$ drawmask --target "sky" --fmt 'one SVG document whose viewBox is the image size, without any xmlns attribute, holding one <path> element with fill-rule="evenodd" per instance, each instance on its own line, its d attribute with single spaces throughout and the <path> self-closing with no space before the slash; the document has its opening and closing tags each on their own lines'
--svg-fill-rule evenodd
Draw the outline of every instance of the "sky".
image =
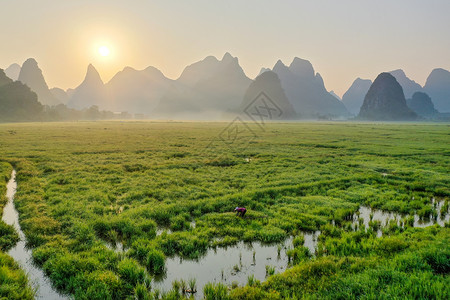
<svg viewBox="0 0 450 300">
<path fill-rule="evenodd" d="M 241 65 L 249 78 L 255 78 L 262 67 L 273 67 L 279 58 L 288 65 L 295 56 L 309 60 L 324 79 L 326 87 L 341 96 L 357 77 L 373 80 L 381 72 L 402 68 L 410 78 L 423 85 L 432 69 L 440 67 L 450 71 L 450 0 L 240 0 L 163 0 L 159 1 L 139 0 L 126 1 L 106 0 L 0 0 L 0 68 L 5 68 L 14 63 L 22 64 L 29 56 L 36 59 L 50 87 L 74 88 L 82 82 L 89 62 L 94 65 L 105 82 L 127 65 L 140 70 L 150 66 L 158 67 L 168 78 L 177 79 L 185 67 L 210 55 L 220 58 L 227 52 L 238 57 Z M 107 46 L 110 50 L 110 56 L 103 57 L 97 52 L 100 46 Z"/>
</svg>

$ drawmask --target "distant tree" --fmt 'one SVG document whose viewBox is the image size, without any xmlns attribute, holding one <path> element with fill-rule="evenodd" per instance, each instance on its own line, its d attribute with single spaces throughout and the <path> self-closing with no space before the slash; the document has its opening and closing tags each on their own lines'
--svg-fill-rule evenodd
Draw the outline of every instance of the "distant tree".
<svg viewBox="0 0 450 300">
<path fill-rule="evenodd" d="M 101 114 L 99 110 L 99 107 L 95 105 L 94 105 L 89 108 L 84 110 L 83 111 L 83 119 L 90 120 L 97 120 L 101 119 Z"/>
<path fill-rule="evenodd" d="M 30 88 L 18 81 L 14 82 L 6 77 L 4 71 L 0 69 L 0 121 L 37 121 L 42 119 L 43 115 L 43 106 L 38 102 L 37 95 L 29 89 Z"/>
<path fill-rule="evenodd" d="M 60 105 L 52 106 L 45 106 L 45 119 L 49 121 L 74 121 L 82 119 L 82 112 L 78 110 L 70 108 L 63 104 L 58 104 Z"/>
<path fill-rule="evenodd" d="M 0 86 L 3 86 L 9 84 L 13 82 L 14 81 L 10 79 L 10 78 L 5 75 L 7 74 L 5 74 L 3 69 L 0 69 Z"/>
<path fill-rule="evenodd" d="M 131 115 L 124 113 L 117 115 L 109 111 L 100 111 L 98 106 L 92 106 L 82 111 L 70 108 L 63 104 L 52 106 L 42 105 L 38 100 L 38 96 L 27 86 L 18 81 L 14 82 L 5 75 L 4 71 L 0 68 L 0 122 L 35 121 L 65 121 L 88 120 L 116 119 L 119 118 L 131 118 Z"/>
</svg>

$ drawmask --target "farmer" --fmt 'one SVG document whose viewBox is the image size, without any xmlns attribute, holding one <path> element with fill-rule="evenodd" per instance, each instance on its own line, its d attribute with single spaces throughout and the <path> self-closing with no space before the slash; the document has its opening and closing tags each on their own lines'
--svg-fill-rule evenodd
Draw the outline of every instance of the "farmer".
<svg viewBox="0 0 450 300">
<path fill-rule="evenodd" d="M 236 207 L 234 211 L 238 212 L 237 213 L 236 216 L 239 216 L 244 217 L 245 214 L 247 210 L 245 209 L 247 208 L 241 207 Z"/>
</svg>

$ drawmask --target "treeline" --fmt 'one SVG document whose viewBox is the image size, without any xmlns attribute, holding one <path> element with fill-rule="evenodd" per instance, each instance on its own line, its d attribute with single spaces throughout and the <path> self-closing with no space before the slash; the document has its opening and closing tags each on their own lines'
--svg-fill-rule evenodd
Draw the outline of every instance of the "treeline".
<svg viewBox="0 0 450 300">
<path fill-rule="evenodd" d="M 131 119 L 132 115 L 126 112 L 119 113 L 117 114 L 110 111 L 100 111 L 98 107 L 94 105 L 87 109 L 79 110 L 69 108 L 63 104 L 58 105 L 50 107 L 45 105 L 42 115 L 42 121 L 65 121 L 88 120 L 99 120 L 122 119 Z"/>
<path fill-rule="evenodd" d="M 16 122 L 39 121 L 65 121 L 88 120 L 119 119 L 128 119 L 132 116 L 126 112 L 118 114 L 108 111 L 100 111 L 97 106 L 91 106 L 90 108 L 81 110 L 71 109 L 63 104 L 51 107 L 42 105 L 38 100 L 36 93 L 27 86 L 18 81 L 14 81 L 7 77 L 2 69 L 0 69 L 0 122 Z"/>
<path fill-rule="evenodd" d="M 14 82 L 5 75 L 4 71 L 0 69 L 0 121 L 33 121 L 39 119 L 43 112 L 43 106 L 37 101 L 37 95 L 33 92 L 25 85 L 18 81 Z"/>
</svg>

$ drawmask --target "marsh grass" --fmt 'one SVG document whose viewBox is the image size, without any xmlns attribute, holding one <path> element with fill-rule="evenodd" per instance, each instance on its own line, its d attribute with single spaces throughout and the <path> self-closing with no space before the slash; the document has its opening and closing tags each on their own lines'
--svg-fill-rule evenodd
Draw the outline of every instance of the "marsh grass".
<svg viewBox="0 0 450 300">
<path fill-rule="evenodd" d="M 268 265 L 265 266 L 266 273 L 266 277 L 271 276 L 275 274 L 275 267 Z"/>
<path fill-rule="evenodd" d="M 204 296 L 206 300 L 216 300 L 221 299 L 226 300 L 231 298 L 228 295 L 228 290 L 226 286 L 224 284 L 220 283 L 215 284 L 211 283 L 209 283 L 204 286 L 203 291 Z"/>
<path fill-rule="evenodd" d="M 34 299 L 36 291 L 32 288 L 28 279 L 25 273 L 11 257 L 4 253 L 0 251 L 0 299 Z"/>
<path fill-rule="evenodd" d="M 355 281 L 363 287 L 362 296 L 370 298 L 380 286 L 366 281 L 371 275 L 396 274 L 396 270 L 380 268 L 386 257 L 394 258 L 403 253 L 414 253 L 423 239 L 447 239 L 448 226 L 433 233 L 409 227 L 401 230 L 393 225 L 384 230 L 393 240 L 378 241 L 375 234 L 380 225 L 373 221 L 367 230 L 361 226 L 354 232 L 349 227 L 350 219 L 360 205 L 428 218 L 448 209 L 448 198 L 450 194 L 448 166 L 450 162 L 448 124 L 300 123 L 268 124 L 266 130 L 245 149 L 218 144 L 214 150 L 205 155 L 205 148 L 223 129 L 223 123 L 82 122 L 78 123 L 0 124 L 0 165 L 9 168 L 0 178 L 10 175 L 10 164 L 16 166 L 18 186 L 16 202 L 22 228 L 33 250 L 33 256 L 57 288 L 79 298 L 97 293 L 107 298 L 125 298 L 145 294 L 144 286 L 152 274 L 163 274 L 165 257 L 176 255 L 185 258 L 200 258 L 210 247 L 232 245 L 239 241 L 271 243 L 278 243 L 301 231 L 322 230 L 316 259 L 306 258 L 299 237 L 291 256 L 298 258 L 291 271 L 270 276 L 266 288 L 274 292 L 266 298 L 281 296 L 321 297 L 330 286 L 340 292 L 332 295 L 338 297 L 360 297 L 342 288 L 355 276 Z M 419 274 L 403 271 L 400 277 L 410 275 L 415 279 L 405 283 L 424 282 L 413 295 L 445 296 L 445 292 L 435 292 L 442 283 L 441 273 Z M 229 297 L 225 286 L 209 285 L 205 294 Z M 233 289 L 233 295 L 257 295 L 264 298 L 257 287 Z M 442 255 L 430 254 L 425 262 L 438 270 L 442 269 Z M 127 251 L 121 254 L 106 248 L 105 242 L 122 242 Z M 300 276 L 310 275 L 309 284 L 299 283 L 298 289 L 286 283 Z M 232 210 L 237 206 L 244 206 L 249 210 L 243 219 L 236 217 Z M 438 213 L 429 201 L 434 197 L 446 203 Z M 173 231 L 156 236 L 156 226 L 169 228 Z M 364 264 L 368 271 L 344 273 L 348 268 L 357 270 Z M 351 262 L 357 256 L 357 262 L 344 263 L 347 257 Z M 340 281 L 326 280 L 336 275 Z M 196 223 L 195 229 L 189 225 L 193 219 Z M 1 193 L 0 206 L 6 201 Z M 375 256 L 379 262 L 375 264 L 370 256 Z M 175 290 L 165 296 L 176 296 Z M 435 286 L 427 291 L 424 285 Z M 412 236 L 405 245 L 406 235 Z"/>
<path fill-rule="evenodd" d="M 196 293 L 197 291 L 196 282 L 197 282 L 195 278 L 190 278 L 188 282 L 190 291 L 192 293 Z"/>
<path fill-rule="evenodd" d="M 13 259 L 8 255 L 5 252 L 12 248 L 17 243 L 19 239 L 18 235 L 13 226 L 8 225 L 0 220 L 0 299 L 34 299 L 36 291 L 32 287 L 25 273 Z M 3 209 L 7 201 L 6 194 L 6 184 L 10 179 L 12 168 L 11 164 L 0 160 L 0 216 L 3 215 Z"/>
</svg>

